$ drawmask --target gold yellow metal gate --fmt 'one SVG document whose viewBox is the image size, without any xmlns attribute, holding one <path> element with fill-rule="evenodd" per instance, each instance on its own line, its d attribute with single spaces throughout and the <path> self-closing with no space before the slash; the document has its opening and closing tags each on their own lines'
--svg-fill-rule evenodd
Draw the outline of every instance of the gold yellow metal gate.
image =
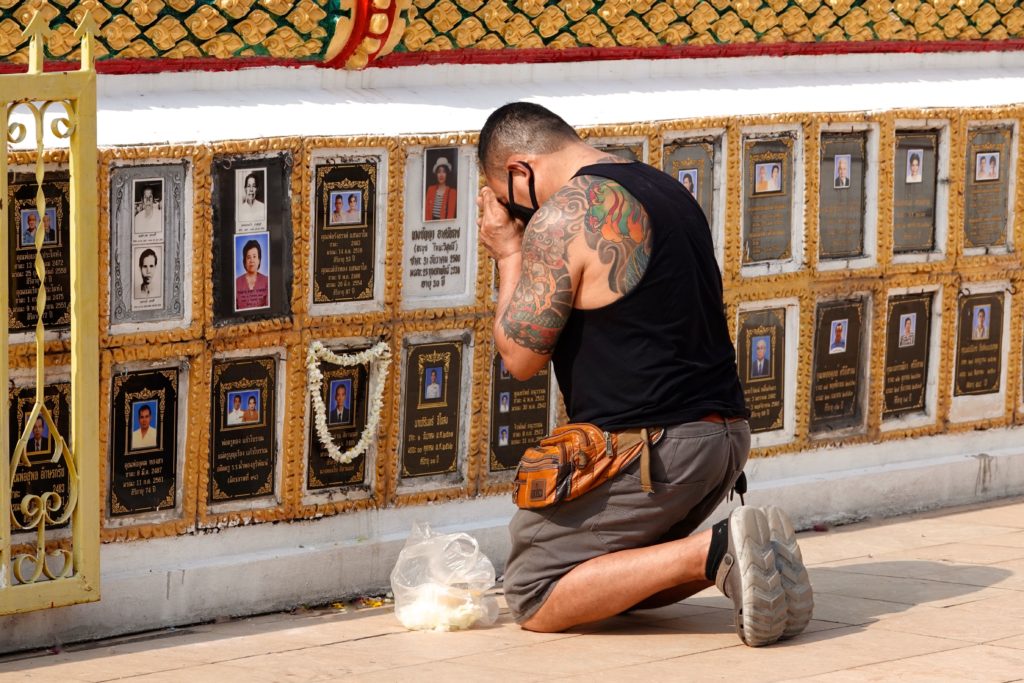
<svg viewBox="0 0 1024 683">
<path fill-rule="evenodd" d="M 12 212 L 8 198 L 8 157 L 11 147 L 30 143 L 35 164 L 35 215 L 46 217 L 44 143 L 48 134 L 69 145 L 70 184 L 71 380 L 71 433 L 62 435 L 43 399 L 46 376 L 43 313 L 46 302 L 46 266 L 42 251 L 45 229 L 34 230 L 35 273 L 39 281 L 36 297 L 35 356 L 35 399 L 12 451 L 9 447 L 11 432 L 9 398 L 0 414 L 0 589 L 0 615 L 99 600 L 98 343 L 98 258 L 97 221 L 96 84 L 93 49 L 94 21 L 86 11 L 75 35 L 81 43 L 79 71 L 44 72 L 44 45 L 50 29 L 40 9 L 22 35 L 29 40 L 28 72 L 0 76 L 0 262 L 10 267 L 10 251 L 14 243 L 11 230 L 21 231 L 20 224 L 11 225 Z M 62 461 L 69 476 L 64 491 L 33 489 L 12 506 L 12 492 L 19 472 L 31 467 L 26 448 L 36 419 L 41 417 L 54 443 L 52 462 Z M 0 277 L 0 312 L 7 321 L 10 302 L 9 277 Z M 54 527 L 70 522 L 70 540 L 47 537 Z M 9 364 L 0 364 L 0 386 L 8 396 Z M 7 324 L 0 324 L 0 346 L 7 357 L 9 345 Z"/>
</svg>

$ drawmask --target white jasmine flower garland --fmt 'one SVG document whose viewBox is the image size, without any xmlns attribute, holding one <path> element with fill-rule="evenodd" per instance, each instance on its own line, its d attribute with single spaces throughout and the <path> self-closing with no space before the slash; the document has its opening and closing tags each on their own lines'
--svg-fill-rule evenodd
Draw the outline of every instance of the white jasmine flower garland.
<svg viewBox="0 0 1024 683">
<path fill-rule="evenodd" d="M 321 443 L 333 460 L 342 464 L 348 464 L 366 452 L 377 431 L 383 403 L 383 393 L 391 358 L 390 347 L 383 341 L 361 352 L 338 355 L 328 349 L 319 341 L 313 341 L 310 345 L 306 359 L 308 385 L 313 404 L 316 433 Z M 327 411 L 321 393 L 323 375 L 320 370 L 319 363 L 320 359 L 345 368 L 369 363 L 373 364 L 377 372 L 377 381 L 373 395 L 369 400 L 369 412 L 366 423 L 358 441 L 352 448 L 343 453 L 334 442 L 327 425 Z"/>
</svg>

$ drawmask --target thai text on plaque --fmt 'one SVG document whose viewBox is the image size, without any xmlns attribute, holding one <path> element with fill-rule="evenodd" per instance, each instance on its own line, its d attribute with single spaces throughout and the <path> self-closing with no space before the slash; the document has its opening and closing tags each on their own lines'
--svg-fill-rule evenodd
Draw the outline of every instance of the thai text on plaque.
<svg viewBox="0 0 1024 683">
<path fill-rule="evenodd" d="M 772 431 L 782 428 L 784 419 L 785 355 L 785 308 L 743 312 L 740 315 L 738 342 L 738 368 L 748 408 L 751 414 L 749 420 L 752 433 Z"/>
<path fill-rule="evenodd" d="M 518 464 L 524 450 L 530 446 L 535 445 L 546 435 L 549 423 L 550 393 L 550 380 L 548 366 L 526 381 L 516 380 L 508 371 L 500 355 L 496 354 L 492 366 L 492 387 L 490 443 L 490 470 L 494 472 L 514 469 Z"/>
<path fill-rule="evenodd" d="M 183 258 L 186 162 L 174 164 L 119 167 L 112 169 L 110 185 L 111 267 L 111 320 L 113 324 L 183 318 L 184 265 Z"/>
<path fill-rule="evenodd" d="M 697 201 L 703 210 L 710 223 L 714 214 L 714 162 L 716 143 L 714 138 L 679 141 L 665 145 L 664 151 L 664 171 L 678 180 Z"/>
<path fill-rule="evenodd" d="M 321 387 L 321 396 L 326 412 L 326 425 L 335 445 L 342 453 L 353 448 L 359 440 L 366 424 L 367 410 L 368 373 L 366 364 L 343 368 L 321 359 L 320 369 L 323 376 Z M 366 471 L 366 454 L 360 455 L 347 464 L 340 463 L 331 458 L 317 434 L 316 425 L 316 413 L 310 404 L 310 444 L 307 468 L 307 489 L 314 490 L 346 486 L 357 486 L 365 483 Z"/>
<path fill-rule="evenodd" d="M 26 526 L 29 520 L 20 507 L 23 497 L 30 495 L 42 496 L 50 491 L 59 495 L 59 508 L 48 513 L 52 519 L 58 519 L 66 513 L 70 495 L 70 485 L 68 467 L 63 457 L 54 458 L 58 451 L 58 444 L 46 421 L 40 415 L 28 425 L 35 400 L 35 387 L 17 387 L 9 390 L 10 434 L 11 454 L 27 426 L 31 430 L 24 450 L 29 466 L 16 461 L 12 462 L 11 502 L 12 510 L 12 531 L 17 531 L 18 526 Z M 69 383 L 64 382 L 46 385 L 44 389 L 44 405 L 48 408 L 53 422 L 70 447 L 71 404 Z M 66 523 L 55 526 L 63 527 Z"/>
<path fill-rule="evenodd" d="M 470 254 L 468 239 L 470 220 L 475 220 L 475 210 L 469 211 L 465 195 L 471 191 L 468 183 L 469 169 L 462 166 L 459 147 L 426 148 L 420 155 L 410 155 L 406 169 L 406 206 L 403 257 L 403 297 L 407 303 L 419 306 L 430 306 L 434 299 L 466 295 L 469 287 L 468 272 Z"/>
<path fill-rule="evenodd" d="M 462 342 L 440 342 L 411 346 L 408 353 L 405 384 L 402 450 L 400 454 L 401 476 L 405 478 L 455 473 L 458 466 L 460 402 L 461 396 Z"/>
<path fill-rule="evenodd" d="M 1012 132 L 1010 128 L 1004 127 L 972 129 L 969 134 L 967 147 L 966 174 L 964 181 L 964 226 L 965 246 L 970 248 L 1002 246 L 1006 244 L 1006 234 L 1009 212 L 1009 166 Z"/>
<path fill-rule="evenodd" d="M 375 257 L 377 165 L 376 159 L 343 163 L 328 163 L 315 166 L 315 206 L 313 242 L 313 268 L 312 279 L 314 304 L 366 300 L 373 298 Z"/>
<path fill-rule="evenodd" d="M 814 362 L 812 377 L 810 428 L 812 432 L 840 429 L 860 424 L 862 419 L 861 396 L 862 384 L 860 374 L 864 303 L 862 299 L 818 304 L 815 317 Z"/>
<path fill-rule="evenodd" d="M 819 256 L 823 259 L 848 258 L 862 256 L 864 249 L 864 226 L 865 206 L 866 132 L 837 134 L 822 134 L 821 145 L 819 199 Z"/>
<path fill-rule="evenodd" d="M 931 252 L 935 245 L 935 231 L 938 131 L 933 131 L 897 132 L 893 171 L 894 177 L 894 229 L 893 240 L 895 253 Z"/>
<path fill-rule="evenodd" d="M 254 358 L 215 360 L 213 365 L 211 402 L 212 410 L 209 487 L 209 501 L 216 502 L 244 499 L 273 494 L 276 453 L 276 378 L 277 362 L 275 357 L 258 357 Z"/>
<path fill-rule="evenodd" d="M 910 412 L 925 410 L 930 332 L 932 298 L 932 294 L 915 294 L 893 297 L 889 301 L 885 340 L 884 393 L 883 417 L 893 417 Z"/>
<path fill-rule="evenodd" d="M 70 323 L 70 217 L 68 172 L 48 172 L 41 187 L 45 200 L 44 214 L 40 218 L 36 202 L 37 186 L 34 174 L 13 173 L 8 187 L 9 291 L 8 325 L 10 333 L 33 330 L 37 322 L 37 298 L 39 282 L 36 272 L 36 237 L 42 235 L 41 257 L 45 268 L 46 302 L 43 314 L 43 323 L 46 329 L 66 328 Z"/>
<path fill-rule="evenodd" d="M 793 176 L 793 139 L 790 135 L 772 139 L 744 139 L 743 175 L 744 197 L 743 224 L 743 264 L 774 260 L 784 260 L 791 257 L 792 192 Z"/>
<path fill-rule="evenodd" d="M 110 474 L 108 496 L 108 513 L 111 517 L 128 515 L 171 508 L 176 505 L 178 369 L 167 368 L 115 374 L 112 382 Z"/>
<path fill-rule="evenodd" d="M 214 237 L 213 244 L 213 311 L 218 324 L 287 316 L 291 311 L 292 267 L 291 183 L 292 159 L 287 152 L 266 157 L 220 157 L 214 159 L 213 212 Z"/>
<path fill-rule="evenodd" d="M 1004 298 L 1003 291 L 983 294 L 961 295 L 958 302 L 957 356 L 955 370 L 954 396 L 996 393 L 1000 390 L 1002 329 Z"/>
</svg>

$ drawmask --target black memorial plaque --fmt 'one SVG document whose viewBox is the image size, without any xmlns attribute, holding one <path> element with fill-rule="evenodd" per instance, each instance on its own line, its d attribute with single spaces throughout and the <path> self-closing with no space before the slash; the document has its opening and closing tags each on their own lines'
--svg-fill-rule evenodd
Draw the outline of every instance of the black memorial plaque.
<svg viewBox="0 0 1024 683">
<path fill-rule="evenodd" d="M 212 410 L 209 491 L 210 503 L 244 499 L 273 494 L 276 452 L 275 434 L 276 424 L 276 360 L 273 356 L 252 358 L 215 360 L 212 373 Z"/>
<path fill-rule="evenodd" d="M 774 431 L 782 428 L 784 419 L 785 353 L 785 308 L 740 313 L 738 342 L 738 368 L 748 408 L 751 414 L 749 420 L 751 433 Z"/>
<path fill-rule="evenodd" d="M 330 163 L 315 166 L 315 207 L 313 245 L 313 300 L 314 304 L 367 300 L 373 297 L 375 254 L 377 163 L 371 160 L 348 163 Z"/>
<path fill-rule="evenodd" d="M 510 470 L 516 468 L 525 449 L 538 443 L 547 433 L 549 422 L 550 392 L 550 382 L 548 366 L 526 381 L 519 381 L 510 375 L 499 355 L 495 354 L 492 366 L 492 376 L 490 448 L 490 471 L 494 472 Z"/>
<path fill-rule="evenodd" d="M 44 217 L 39 219 L 36 202 L 37 186 L 34 174 L 18 173 L 12 174 L 8 188 L 9 262 L 9 293 L 8 326 L 11 333 L 33 330 L 37 322 L 37 296 L 39 281 L 35 271 L 36 251 L 35 245 L 36 235 L 42 235 L 41 256 L 46 269 L 46 302 L 43 314 L 43 323 L 46 329 L 68 328 L 70 320 L 70 217 L 68 172 L 48 172 L 41 187 L 45 198 Z"/>
<path fill-rule="evenodd" d="M 864 224 L 865 208 L 866 132 L 842 134 L 826 134 L 822 136 L 821 145 L 819 203 L 819 256 L 823 259 L 853 258 L 864 254 Z"/>
<path fill-rule="evenodd" d="M 1006 242 L 1010 188 L 1009 184 L 1012 130 L 1008 127 L 972 129 L 968 139 L 964 193 L 965 207 L 964 222 L 965 246 L 969 248 L 1005 246 Z"/>
<path fill-rule="evenodd" d="M 30 465 L 15 461 L 12 465 L 11 503 L 12 507 L 13 531 L 29 522 L 20 507 L 23 498 L 30 495 L 39 496 L 52 492 L 60 496 L 57 510 L 48 512 L 50 519 L 58 519 L 66 513 L 70 490 L 70 481 L 65 457 L 57 455 L 59 450 L 58 441 L 51 428 L 51 424 L 56 426 L 57 430 L 67 441 L 70 449 L 71 404 L 70 385 L 66 382 L 45 385 L 43 402 L 50 414 L 51 420 L 47 421 L 41 415 L 29 424 L 35 400 L 35 387 L 11 388 L 9 394 L 11 454 L 28 424 L 29 434 L 24 453 Z M 48 528 L 68 526 L 66 522 L 58 525 L 47 524 Z"/>
<path fill-rule="evenodd" d="M 417 345 L 410 348 L 406 368 L 404 424 L 401 458 L 401 477 L 406 478 L 455 473 L 458 465 L 462 346 L 461 342 L 443 342 Z"/>
<path fill-rule="evenodd" d="M 889 301 L 886 329 L 886 349 L 884 375 L 884 398 L 883 417 L 892 417 L 911 412 L 925 410 L 932 298 L 931 294 L 915 294 L 893 297 Z"/>
<path fill-rule="evenodd" d="M 812 380 L 810 427 L 812 432 L 840 429 L 857 425 L 862 420 L 860 373 L 864 302 L 857 300 L 819 304 L 816 311 L 816 322 L 814 344 L 814 362 Z"/>
<path fill-rule="evenodd" d="M 121 516 L 172 508 L 176 505 L 177 425 L 178 370 L 173 368 L 132 372 L 115 375 L 112 387 L 111 443 L 108 509 L 110 516 Z"/>
<path fill-rule="evenodd" d="M 954 396 L 997 393 L 1000 389 L 1002 328 L 1004 297 L 1002 292 L 971 295 L 961 295 L 958 304 L 959 308 Z"/>
<path fill-rule="evenodd" d="M 290 189 L 292 158 L 287 152 L 266 157 L 218 157 L 213 161 L 214 179 L 212 196 L 214 236 L 213 243 L 213 309 L 217 324 L 287 316 L 290 312 L 292 280 L 292 235 Z"/>
<path fill-rule="evenodd" d="M 597 149 L 622 158 L 629 161 L 640 162 L 644 161 L 643 146 L 643 142 L 637 142 L 633 143 L 595 143 L 593 146 Z"/>
<path fill-rule="evenodd" d="M 366 365 L 343 367 L 321 361 L 320 369 L 323 376 L 321 387 L 321 397 L 324 405 L 327 428 L 336 446 L 343 453 L 358 443 L 366 424 L 367 412 L 368 373 Z M 316 414 L 311 402 L 310 409 L 310 445 L 307 472 L 307 489 L 314 490 L 347 486 L 357 486 L 365 483 L 366 455 L 360 455 L 347 464 L 340 463 L 332 459 L 316 432 Z"/>
<path fill-rule="evenodd" d="M 682 141 L 664 146 L 664 171 L 679 181 L 695 198 L 703 210 L 710 224 L 713 215 L 714 187 L 714 159 L 716 146 L 713 138 Z"/>
<path fill-rule="evenodd" d="M 774 139 L 750 139 L 744 141 L 744 179 L 745 195 L 743 227 L 743 264 L 775 260 L 784 260 L 791 257 L 792 190 L 793 177 L 792 150 L 793 139 L 789 137 L 781 137 Z"/>
<path fill-rule="evenodd" d="M 938 132 L 934 131 L 897 132 L 895 158 L 893 170 L 894 176 L 894 253 L 930 252 L 935 247 L 935 229 Z"/>
</svg>

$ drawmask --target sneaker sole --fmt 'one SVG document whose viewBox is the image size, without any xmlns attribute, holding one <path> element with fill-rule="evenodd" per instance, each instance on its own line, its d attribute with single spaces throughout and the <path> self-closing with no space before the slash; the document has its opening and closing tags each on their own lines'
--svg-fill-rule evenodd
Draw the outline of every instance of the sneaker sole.
<svg viewBox="0 0 1024 683">
<path fill-rule="evenodd" d="M 811 619 L 813 610 L 813 591 L 790 520 L 783 510 L 774 506 L 766 506 L 763 511 L 769 522 L 771 543 L 775 557 L 775 565 L 780 576 L 787 603 L 787 618 L 781 639 L 794 637 L 803 631 Z"/>
<path fill-rule="evenodd" d="M 753 507 L 743 507 L 735 510 L 729 519 L 729 534 L 737 541 L 735 545 L 737 554 L 735 570 L 739 570 L 741 578 L 742 596 L 740 613 L 736 615 L 737 628 L 744 643 L 752 647 L 758 647 L 775 642 L 781 637 L 787 622 L 786 598 L 771 541 L 770 525 L 767 517 L 760 509 Z"/>
</svg>

